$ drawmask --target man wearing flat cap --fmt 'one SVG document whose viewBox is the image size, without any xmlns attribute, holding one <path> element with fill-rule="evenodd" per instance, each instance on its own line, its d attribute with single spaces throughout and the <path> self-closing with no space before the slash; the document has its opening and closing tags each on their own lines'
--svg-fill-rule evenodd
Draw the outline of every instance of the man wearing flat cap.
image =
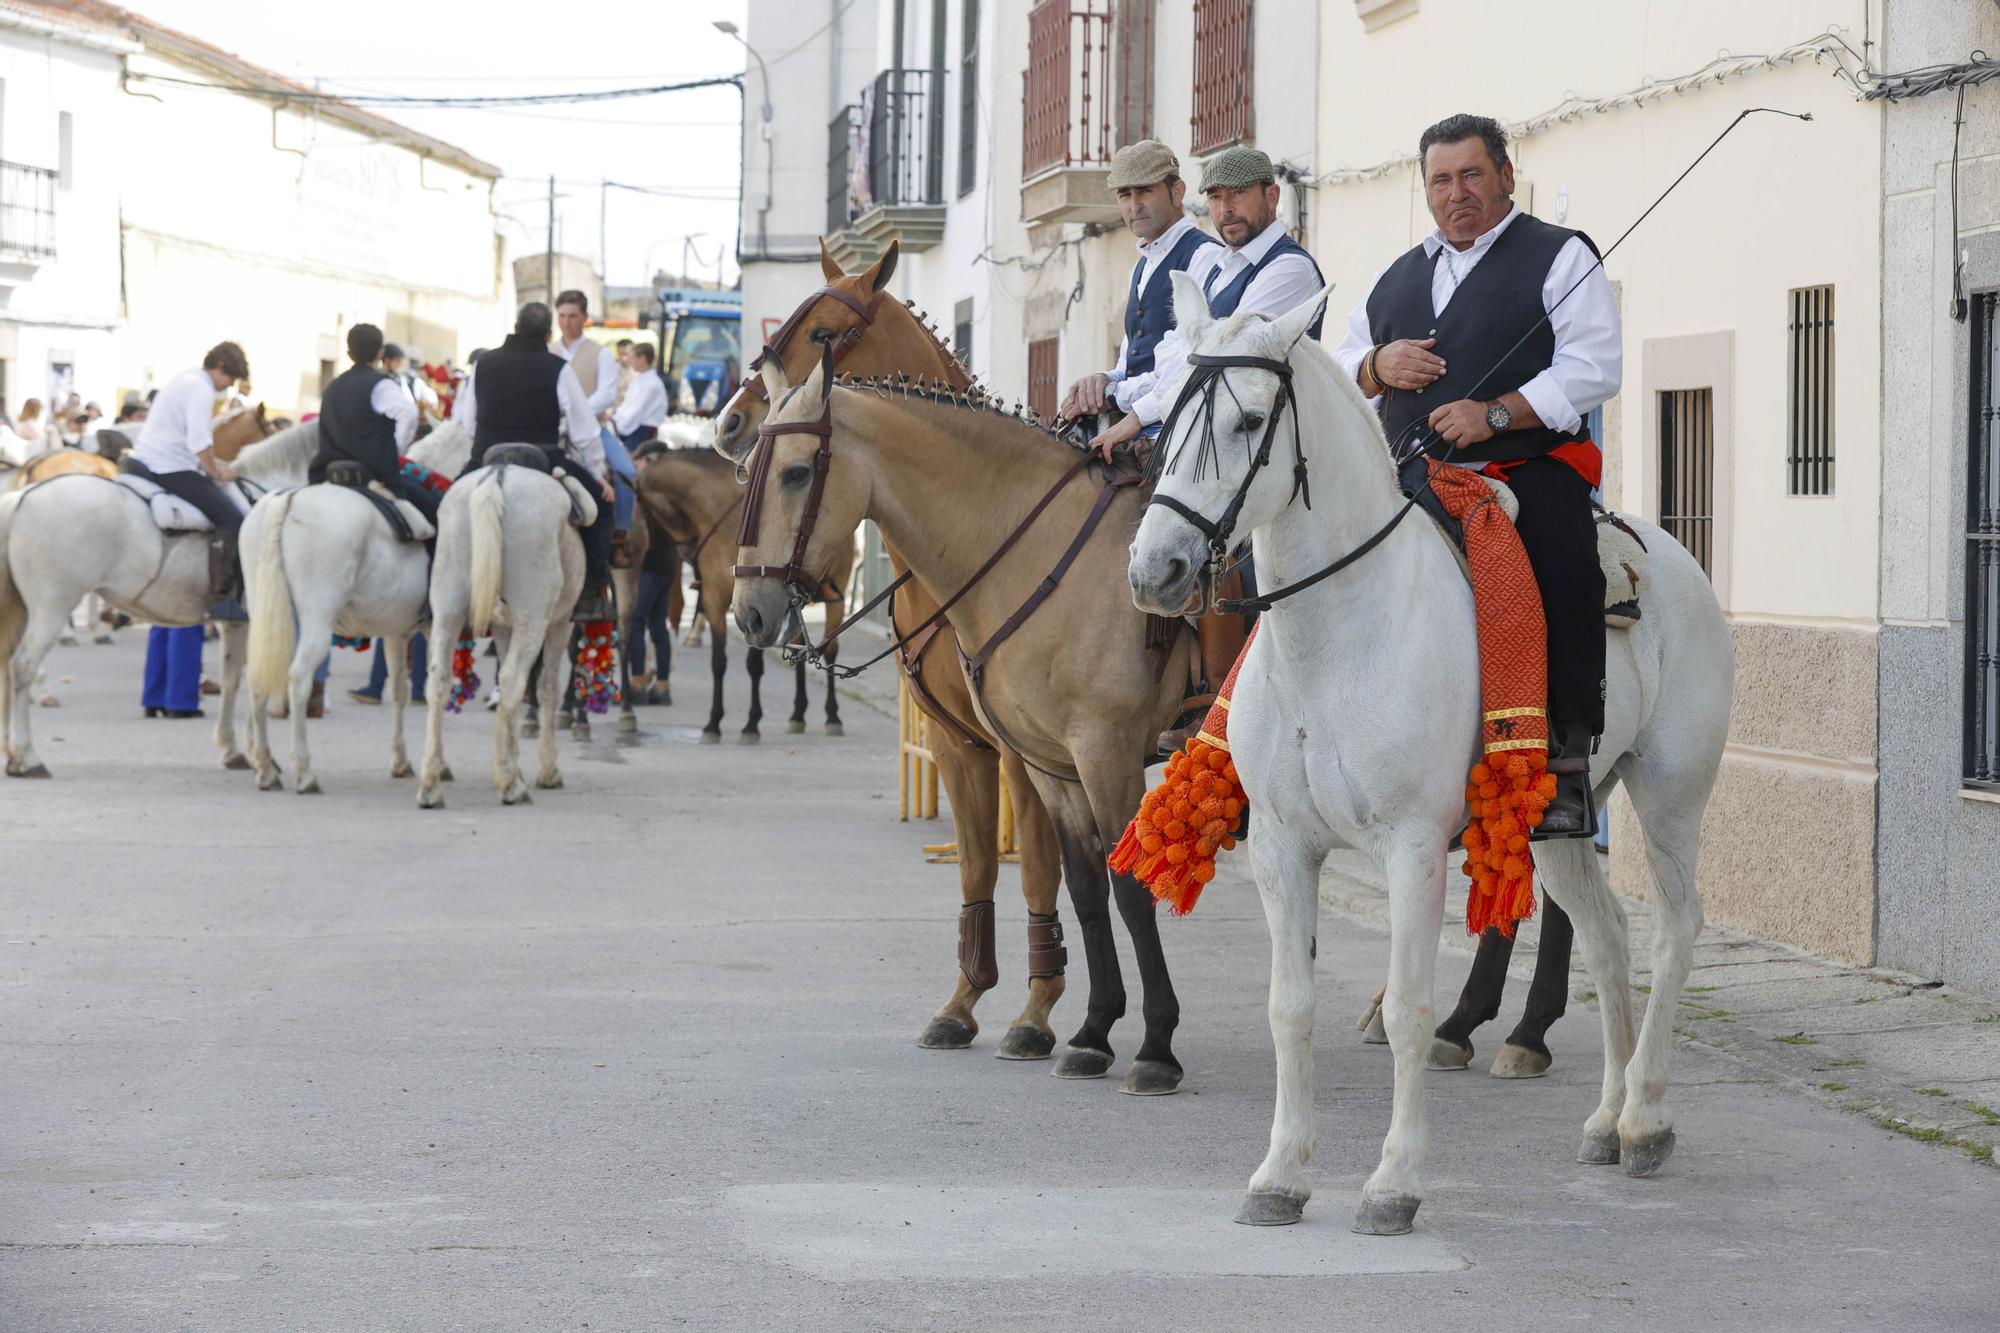
<svg viewBox="0 0 2000 1333">
<path fill-rule="evenodd" d="M 1212 157 L 1204 166 L 1200 187 L 1224 246 L 1203 248 L 1188 264 L 1188 276 L 1201 283 L 1212 313 L 1219 319 L 1242 311 L 1275 317 L 1288 312 L 1325 285 L 1312 256 L 1276 223 L 1279 193 L 1274 166 L 1265 152 L 1240 144 Z M 1189 349 L 1178 329 L 1169 329 L 1155 347 L 1152 385 L 1134 400 L 1129 415 L 1092 441 L 1106 453 L 1160 422 L 1173 405 L 1166 395 L 1184 366 Z M 1308 332 L 1317 339 L 1322 327 L 1322 317 L 1315 319 Z"/>
<path fill-rule="evenodd" d="M 1199 253 L 1219 249 L 1216 239 L 1197 228 L 1184 206 L 1186 188 L 1175 153 L 1163 143 L 1148 139 L 1121 148 L 1112 160 L 1107 182 L 1119 201 L 1121 214 L 1136 239 L 1139 258 L 1131 275 L 1124 320 L 1124 334 L 1115 364 L 1108 372 L 1086 375 L 1071 386 L 1062 403 L 1061 415 L 1072 419 L 1114 407 L 1129 413 L 1137 400 L 1155 388 L 1155 348 L 1174 323 L 1171 272 L 1188 269 Z M 1157 434 L 1157 417 L 1142 433 Z"/>
</svg>

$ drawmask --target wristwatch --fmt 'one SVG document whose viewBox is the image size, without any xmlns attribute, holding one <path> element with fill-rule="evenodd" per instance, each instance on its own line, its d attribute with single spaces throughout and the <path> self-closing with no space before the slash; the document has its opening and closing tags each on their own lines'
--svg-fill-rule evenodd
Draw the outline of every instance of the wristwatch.
<svg viewBox="0 0 2000 1333">
<path fill-rule="evenodd" d="M 1506 432 L 1511 426 L 1511 415 L 1503 403 L 1496 401 L 1488 405 L 1486 412 L 1486 422 L 1496 434 Z"/>
</svg>

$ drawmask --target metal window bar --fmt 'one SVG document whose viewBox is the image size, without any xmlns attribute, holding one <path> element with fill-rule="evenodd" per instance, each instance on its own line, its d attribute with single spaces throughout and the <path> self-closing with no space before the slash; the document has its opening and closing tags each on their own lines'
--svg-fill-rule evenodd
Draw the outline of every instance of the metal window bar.
<svg viewBox="0 0 2000 1333">
<path fill-rule="evenodd" d="M 939 204 L 943 202 L 943 159 L 940 142 L 931 130 L 931 118 L 940 114 L 939 98 L 943 81 L 942 70 L 885 70 L 876 77 L 869 129 L 869 178 L 873 205 Z"/>
<path fill-rule="evenodd" d="M 1153 137 L 1152 119 L 1153 101 L 1153 60 L 1152 39 L 1154 0 L 1117 0 L 1112 20 L 1117 52 L 1116 76 L 1119 93 L 1119 109 L 1115 129 L 1116 144 L 1124 145 Z"/>
<path fill-rule="evenodd" d="M 826 234 L 831 235 L 848 227 L 857 213 L 853 189 L 854 168 L 859 149 L 861 119 L 859 106 L 849 105 L 840 111 L 829 124 Z"/>
<path fill-rule="evenodd" d="M 1103 0 L 1080 0 L 1077 8 L 1069 0 L 1044 0 L 1029 12 L 1030 59 L 1023 73 L 1023 124 L 1022 159 L 1024 180 L 1053 167 L 1101 165 L 1109 162 L 1114 146 L 1111 46 L 1113 19 Z"/>
<path fill-rule="evenodd" d="M 1046 420 L 1054 417 L 1057 405 L 1057 388 L 1059 349 L 1059 338 L 1050 338 L 1032 341 L 1028 345 L 1028 405 L 1031 410 Z"/>
<path fill-rule="evenodd" d="M 1252 85 L 1251 0 L 1196 0 L 1194 11 L 1194 74 L 1191 152 L 1200 156 L 1252 137 L 1250 92 Z"/>
<path fill-rule="evenodd" d="M 979 64 L 978 43 L 980 8 L 978 0 L 964 0 L 962 7 L 962 25 L 958 96 L 958 195 L 962 198 L 970 194 L 977 186 L 977 153 L 979 138 L 978 77 Z"/>
<path fill-rule="evenodd" d="M 1973 298 L 1968 450 L 1969 472 L 1966 521 L 1966 591 L 1963 779 L 1969 784 L 2000 789 L 2000 424 L 1994 383 L 2000 378 L 2000 352 L 1995 343 L 1996 304 L 2000 304 L 2000 294 L 1985 291 Z"/>
<path fill-rule="evenodd" d="M 1713 579 L 1713 455 L 1714 451 L 1712 389 L 1702 388 L 1659 393 L 1660 502 L 1660 526 L 1694 556 L 1706 574 Z"/>
<path fill-rule="evenodd" d="M 0 160 L 0 254 L 29 258 L 56 258 L 55 218 L 57 171 Z"/>
<path fill-rule="evenodd" d="M 1828 285 L 1790 291 L 1789 342 L 1789 384 L 1788 493 L 1794 496 L 1831 496 L 1834 486 L 1834 288 Z"/>
</svg>

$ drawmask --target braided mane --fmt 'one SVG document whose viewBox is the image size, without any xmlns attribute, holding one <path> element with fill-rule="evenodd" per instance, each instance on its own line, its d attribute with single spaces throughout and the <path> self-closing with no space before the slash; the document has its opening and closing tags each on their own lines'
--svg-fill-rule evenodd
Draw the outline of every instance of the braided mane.
<svg viewBox="0 0 2000 1333">
<path fill-rule="evenodd" d="M 872 393 L 883 399 L 916 399 L 948 408 L 994 416 L 1034 430 L 1039 434 L 1075 451 L 1083 448 L 1076 439 L 1057 430 L 1053 421 L 1046 420 L 1016 400 L 1010 409 L 1000 397 L 990 395 L 976 380 L 968 389 L 960 390 L 947 381 L 899 372 L 894 375 L 855 377 L 843 374 L 834 377 L 833 386 Z"/>
</svg>

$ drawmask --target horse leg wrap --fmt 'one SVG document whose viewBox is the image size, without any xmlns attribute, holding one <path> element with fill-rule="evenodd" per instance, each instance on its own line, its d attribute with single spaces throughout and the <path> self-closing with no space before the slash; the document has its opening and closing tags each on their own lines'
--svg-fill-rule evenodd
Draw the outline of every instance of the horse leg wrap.
<svg viewBox="0 0 2000 1333">
<path fill-rule="evenodd" d="M 1067 960 L 1067 951 L 1063 943 L 1063 933 L 1060 921 L 1055 914 L 1044 916 L 1030 912 L 1029 916 L 1028 939 L 1028 971 L 1031 979 L 1063 975 Z"/>
<path fill-rule="evenodd" d="M 959 920 L 959 961 L 967 982 L 981 992 L 995 986 L 999 978 L 995 932 L 995 904 L 990 900 L 965 904 L 962 908 Z"/>
</svg>

